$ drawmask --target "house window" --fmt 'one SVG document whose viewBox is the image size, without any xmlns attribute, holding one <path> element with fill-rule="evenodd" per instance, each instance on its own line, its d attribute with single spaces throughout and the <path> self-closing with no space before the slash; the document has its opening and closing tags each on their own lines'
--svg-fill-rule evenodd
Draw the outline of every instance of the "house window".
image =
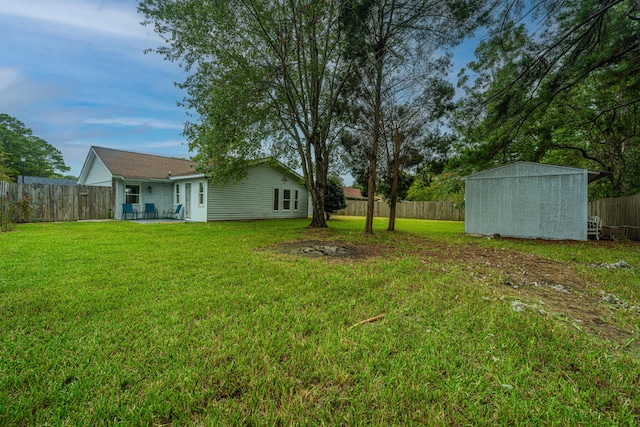
<svg viewBox="0 0 640 427">
<path fill-rule="evenodd" d="M 299 208 L 299 190 L 295 190 L 294 193 L 294 210 L 296 210 L 296 212 Z"/>
<path fill-rule="evenodd" d="M 290 210 L 291 204 L 291 190 L 289 189 L 284 189 L 283 192 L 283 210 Z"/>
<path fill-rule="evenodd" d="M 204 205 L 204 184 L 205 183 L 201 182 L 199 183 L 198 202 L 199 205 Z"/>
<path fill-rule="evenodd" d="M 274 188 L 273 197 L 273 210 L 275 211 L 279 210 L 279 188 Z"/>
<path fill-rule="evenodd" d="M 175 196 L 176 198 L 175 203 L 178 204 L 180 203 L 180 188 L 179 184 L 176 184 L 176 189 Z"/>
<path fill-rule="evenodd" d="M 140 186 L 138 185 L 126 185 L 125 188 L 125 203 L 135 204 L 139 204 L 140 192 Z"/>
</svg>

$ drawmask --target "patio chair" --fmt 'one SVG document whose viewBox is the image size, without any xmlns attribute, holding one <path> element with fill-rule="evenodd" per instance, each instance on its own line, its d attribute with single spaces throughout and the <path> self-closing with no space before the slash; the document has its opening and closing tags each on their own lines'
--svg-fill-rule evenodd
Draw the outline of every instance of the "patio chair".
<svg viewBox="0 0 640 427">
<path fill-rule="evenodd" d="M 168 211 L 167 213 L 167 217 L 169 218 L 176 219 L 180 219 L 180 213 L 182 209 L 182 204 L 178 204 L 175 209 L 174 211 Z"/>
<path fill-rule="evenodd" d="M 148 219 L 152 217 L 157 219 L 158 217 L 158 210 L 155 206 L 154 203 L 145 203 L 145 206 L 144 217 Z"/>
<path fill-rule="evenodd" d="M 598 241 L 602 235 L 602 222 L 600 216 L 589 216 L 587 223 L 588 227 L 587 232 L 588 238 L 593 235 Z"/>
<path fill-rule="evenodd" d="M 122 219 L 127 219 L 127 215 L 129 215 L 131 220 L 132 219 L 136 219 L 138 218 L 138 214 L 137 209 L 133 208 L 132 204 L 130 203 L 123 203 L 122 206 L 123 207 L 122 214 Z"/>
</svg>

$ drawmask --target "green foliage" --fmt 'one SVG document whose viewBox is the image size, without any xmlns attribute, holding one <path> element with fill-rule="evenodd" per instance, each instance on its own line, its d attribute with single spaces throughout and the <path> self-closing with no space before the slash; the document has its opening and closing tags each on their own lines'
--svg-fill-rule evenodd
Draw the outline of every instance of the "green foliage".
<svg viewBox="0 0 640 427">
<path fill-rule="evenodd" d="M 397 200 L 406 200 L 408 196 L 408 192 L 414 181 L 414 176 L 409 173 L 405 171 L 401 171 L 398 175 Z M 389 179 L 385 180 L 378 180 L 376 185 L 377 193 L 387 200 L 391 199 L 392 191 L 392 187 L 390 181 L 393 177 L 389 177 Z"/>
<path fill-rule="evenodd" d="M 634 245 L 476 239 L 463 235 L 463 223 L 397 219 L 402 232 L 362 236 L 363 219 L 336 219 L 330 230 L 305 230 L 306 220 L 142 225 L 129 222 L 23 224 L 17 232 L 0 234 L 1 349 L 0 368 L 0 418 L 5 425 L 466 425 L 636 425 L 640 408 L 638 341 L 628 347 L 581 331 L 569 318 L 511 309 L 512 295 L 498 266 L 512 254 L 537 255 L 552 266 L 570 264 L 588 286 L 584 297 L 603 289 L 638 304 L 637 269 L 592 270 L 588 263 L 625 261 L 640 266 L 640 255 Z M 372 250 L 371 255 L 334 260 L 293 255 L 278 246 L 284 243 L 303 243 L 311 239 Z M 638 331 L 638 314 L 621 308 L 615 317 L 602 319 Z M 463 254 L 472 249 L 487 250 L 481 260 L 461 264 L 449 254 Z M 350 326 L 379 314 L 387 315 L 377 322 Z M 376 232 L 385 229 L 385 220 L 374 220 Z M 500 259 L 487 258 L 493 249 L 500 254 Z"/>
<path fill-rule="evenodd" d="M 16 223 L 25 223 L 29 222 L 33 210 L 31 197 L 27 196 L 18 201 L 11 201 L 8 196 L 0 199 L 0 232 L 14 231 Z"/>
<path fill-rule="evenodd" d="M 327 181 L 327 186 L 325 194 L 325 202 L 324 207 L 327 219 L 329 219 L 331 214 L 336 212 L 342 209 L 346 208 L 346 199 L 344 193 L 343 187 L 341 181 L 336 177 L 330 177 Z"/>
<path fill-rule="evenodd" d="M 8 158 L 5 153 L 3 153 L 0 149 L 0 181 L 12 182 L 10 181 L 13 179 L 9 176 L 10 170 L 9 172 L 9 167 L 7 166 L 8 160 Z"/>
<path fill-rule="evenodd" d="M 28 128 L 20 121 L 6 114 L 0 114 L 0 180 L 8 178 L 14 181 L 21 175 L 23 164 L 20 158 L 25 157 L 24 168 L 25 175 L 47 177 L 62 177 L 61 173 L 69 171 L 70 167 L 65 165 L 61 152 L 41 138 L 33 135 L 32 130 Z"/>
<path fill-rule="evenodd" d="M 418 175 L 409 189 L 407 195 L 407 200 L 416 201 L 451 201 L 459 203 L 464 202 L 464 184 L 460 176 L 452 172 L 447 172 L 437 175 Z"/>
</svg>

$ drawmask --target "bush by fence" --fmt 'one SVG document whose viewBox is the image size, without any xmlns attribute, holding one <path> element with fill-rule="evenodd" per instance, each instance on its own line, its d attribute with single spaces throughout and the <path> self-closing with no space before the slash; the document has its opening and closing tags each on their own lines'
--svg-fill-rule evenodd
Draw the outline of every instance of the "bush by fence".
<svg viewBox="0 0 640 427">
<path fill-rule="evenodd" d="M 404 201 L 397 203 L 396 218 L 415 218 L 439 220 L 464 221 L 464 208 L 456 208 L 457 203 L 453 202 L 413 202 Z M 357 216 L 366 216 L 366 201 L 354 200 L 347 200 L 347 207 L 337 213 L 338 215 Z M 385 202 L 376 202 L 374 205 L 374 217 L 389 217 L 389 205 Z"/>
<path fill-rule="evenodd" d="M 112 189 L 108 187 L 70 186 L 35 184 L 20 184 L 0 182 L 0 197 L 7 198 L 13 202 L 18 202 L 26 197 L 30 198 L 31 214 L 31 220 L 51 222 L 58 221 L 69 221 L 112 218 Z"/>
</svg>

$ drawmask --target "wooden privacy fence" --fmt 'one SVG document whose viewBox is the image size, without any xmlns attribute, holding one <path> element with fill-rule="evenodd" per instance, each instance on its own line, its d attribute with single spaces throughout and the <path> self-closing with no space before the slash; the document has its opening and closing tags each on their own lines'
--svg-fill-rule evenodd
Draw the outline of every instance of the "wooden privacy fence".
<svg viewBox="0 0 640 427">
<path fill-rule="evenodd" d="M 415 218 L 437 220 L 464 221 L 464 209 L 456 207 L 457 203 L 453 202 L 426 202 L 405 201 L 397 203 L 396 218 Z M 347 207 L 337 213 L 338 215 L 357 216 L 366 216 L 366 201 L 354 200 L 347 200 Z M 389 217 L 389 205 L 385 202 L 375 202 L 374 207 L 374 217 Z"/>
<path fill-rule="evenodd" d="M 11 201 L 17 201 L 27 196 L 31 198 L 31 205 L 33 209 L 31 216 L 31 221 L 44 221 L 48 222 L 102 219 L 112 218 L 112 189 L 108 187 L 80 186 L 34 184 L 19 184 L 0 182 L 0 197 L 8 196 Z"/>
<path fill-rule="evenodd" d="M 597 216 L 601 217 L 603 226 L 625 226 L 640 227 L 640 194 L 635 195 L 617 198 L 607 198 L 589 202 L 588 211 L 588 216 Z M 633 240 L 640 240 L 640 230 L 637 228 L 630 228 L 628 237 Z"/>
</svg>

